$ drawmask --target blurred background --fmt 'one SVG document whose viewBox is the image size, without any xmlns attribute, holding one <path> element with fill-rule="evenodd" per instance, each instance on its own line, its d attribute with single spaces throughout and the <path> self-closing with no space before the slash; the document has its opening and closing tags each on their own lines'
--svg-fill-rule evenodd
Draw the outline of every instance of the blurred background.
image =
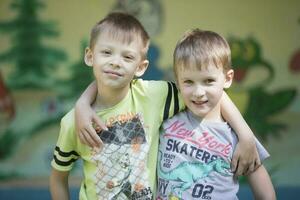
<svg viewBox="0 0 300 200">
<path fill-rule="evenodd" d="M 137 17 L 146 28 L 152 38 L 148 56 L 150 65 L 144 79 L 158 79 L 173 80 L 172 67 L 172 53 L 177 41 L 187 29 L 198 28 L 218 32 L 228 40 L 231 46 L 233 66 L 235 70 L 235 82 L 228 92 L 254 132 L 272 155 L 265 163 L 271 175 L 279 199 L 296 199 L 300 194 L 300 175 L 299 171 L 300 161 L 300 81 L 300 1 L 294 0 L 283 1 L 279 0 L 261 0 L 244 1 L 234 0 L 220 1 L 198 0 L 91 0 L 87 1 L 77 0 L 0 0 L 0 199 L 50 199 L 48 188 L 48 179 L 53 150 L 58 136 L 60 119 L 73 106 L 75 101 L 92 80 L 92 69 L 84 65 L 83 58 L 84 49 L 87 45 L 91 27 L 109 12 L 115 10 L 127 11 Z M 79 163 L 72 172 L 70 183 L 72 187 L 72 199 L 77 199 L 78 187 L 82 176 Z M 244 179 L 241 179 L 242 186 L 239 195 L 242 199 L 251 199 L 250 191 Z"/>
</svg>

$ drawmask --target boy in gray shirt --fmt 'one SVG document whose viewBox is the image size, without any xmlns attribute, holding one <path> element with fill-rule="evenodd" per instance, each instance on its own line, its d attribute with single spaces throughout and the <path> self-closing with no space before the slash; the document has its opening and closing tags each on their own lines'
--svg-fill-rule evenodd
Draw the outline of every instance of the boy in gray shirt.
<svg viewBox="0 0 300 200">
<path fill-rule="evenodd" d="M 221 115 L 221 111 L 220 100 L 223 93 L 223 89 L 229 88 L 232 82 L 234 72 L 231 68 L 230 48 L 225 39 L 216 33 L 209 31 L 203 31 L 197 29 L 186 32 L 177 45 L 174 52 L 174 70 L 178 86 L 187 109 L 164 122 L 161 130 L 157 170 L 158 172 L 158 179 L 157 200 L 170 199 L 209 199 L 213 200 L 220 199 L 237 199 L 237 194 L 239 186 L 234 174 L 230 169 L 230 165 L 235 147 L 238 141 L 236 135 L 229 125 L 224 120 Z M 247 175 L 248 180 L 254 195 L 255 199 L 276 199 L 273 185 L 267 172 L 262 164 L 255 171 Z M 269 157 L 268 153 L 260 143 L 256 139 L 256 144 L 259 155 L 261 161 Z"/>
</svg>

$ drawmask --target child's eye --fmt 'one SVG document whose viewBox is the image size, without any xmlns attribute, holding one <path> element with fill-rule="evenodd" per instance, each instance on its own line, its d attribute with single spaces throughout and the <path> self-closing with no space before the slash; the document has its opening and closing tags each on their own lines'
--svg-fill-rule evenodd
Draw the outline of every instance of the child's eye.
<svg viewBox="0 0 300 200">
<path fill-rule="evenodd" d="M 134 58 L 135 57 L 130 55 L 126 55 L 123 57 L 127 60 L 133 60 Z"/>
<path fill-rule="evenodd" d="M 211 84 L 212 83 L 216 81 L 213 79 L 206 79 L 205 82 L 207 84 Z"/>
<path fill-rule="evenodd" d="M 110 55 L 111 53 L 111 51 L 107 50 L 102 50 L 101 53 L 105 55 Z"/>
<path fill-rule="evenodd" d="M 191 80 L 185 80 L 183 81 L 185 84 L 189 84 L 189 85 L 193 84 L 193 81 Z"/>
</svg>

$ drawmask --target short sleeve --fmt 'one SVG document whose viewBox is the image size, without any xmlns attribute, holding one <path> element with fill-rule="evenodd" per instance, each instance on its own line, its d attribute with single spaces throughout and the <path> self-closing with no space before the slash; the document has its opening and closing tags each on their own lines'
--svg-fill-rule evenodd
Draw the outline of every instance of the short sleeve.
<svg viewBox="0 0 300 200">
<path fill-rule="evenodd" d="M 74 111 L 72 110 L 62 118 L 60 126 L 60 131 L 57 143 L 54 152 L 53 159 L 51 163 L 52 167 L 60 171 L 69 171 L 71 170 L 73 166 L 75 161 L 79 158 L 79 155 L 76 150 L 76 136 L 74 130 Z"/>
<path fill-rule="evenodd" d="M 184 109 L 184 104 L 182 99 L 180 93 L 179 93 L 175 83 L 173 82 L 166 82 L 168 87 L 167 92 L 167 94 L 165 102 L 163 116 L 163 120 L 165 120 L 175 115 Z"/>
<path fill-rule="evenodd" d="M 262 162 L 269 157 L 270 157 L 270 155 L 264 147 L 258 140 L 256 137 L 255 140 L 257 149 L 261 162 Z"/>
</svg>

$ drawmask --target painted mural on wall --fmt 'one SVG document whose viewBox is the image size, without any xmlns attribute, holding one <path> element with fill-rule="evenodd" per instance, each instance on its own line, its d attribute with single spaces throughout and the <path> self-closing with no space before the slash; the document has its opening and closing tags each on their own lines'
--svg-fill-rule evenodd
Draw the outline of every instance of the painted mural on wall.
<svg viewBox="0 0 300 200">
<path fill-rule="evenodd" d="M 13 91 L 17 91 L 31 89 L 35 91 L 42 90 L 48 90 L 52 88 L 56 81 L 54 77 L 50 74 L 54 74 L 58 63 L 66 59 L 66 55 L 62 50 L 45 45 L 44 41 L 49 38 L 55 38 L 59 33 L 55 26 L 55 22 L 51 21 L 41 21 L 39 17 L 38 12 L 46 6 L 41 1 L 35 0 L 31 0 L 27 1 L 12 1 L 10 6 L 12 11 L 16 13 L 16 17 L 8 21 L 0 22 L 1 34 L 5 34 L 10 35 L 11 47 L 4 52 L 0 52 L 0 62 L 3 63 L 2 67 L 4 68 L 12 65 L 13 69 L 6 79 L 6 88 L 4 91 L 9 91 L 8 88 Z M 5 157 L 5 154 L 9 155 L 8 153 L 10 148 L 1 145 L 0 157 Z M 7 127 L 6 132 L 14 132 L 11 127 L 16 126 L 13 122 L 10 124 L 6 121 Z M 5 132 L 2 136 L 1 141 L 12 140 L 13 136 L 9 136 Z M 7 145 L 11 145 L 8 142 Z"/>
<path fill-rule="evenodd" d="M 29 140 L 37 134 L 43 134 L 43 131 L 54 124 L 59 124 L 60 119 L 70 108 L 83 89 L 92 81 L 92 71 L 87 68 L 81 59 L 68 67 L 69 69 L 68 77 L 60 78 L 58 71 L 58 63 L 63 62 L 67 60 L 67 54 L 62 50 L 44 44 L 47 40 L 58 36 L 59 32 L 56 27 L 56 22 L 50 21 L 41 21 L 39 13 L 47 5 L 39 0 L 28 0 L 16 1 L 11 2 L 11 10 L 16 13 L 16 17 L 8 21 L 0 22 L 0 34 L 6 34 L 10 36 L 12 46 L 4 52 L 0 52 L 0 57 L 1 67 L 12 67 L 5 80 L 0 75 L 0 109 L 1 113 L 0 122 L 0 160 L 1 164 L 0 175 L 0 179 L 4 179 L 23 176 L 18 168 L 9 162 L 10 158 L 17 154 L 21 143 Z M 80 58 L 83 58 L 84 49 L 87 43 L 83 41 L 82 46 L 80 50 L 82 53 Z M 19 99 L 12 99 L 16 95 Z"/>
<path fill-rule="evenodd" d="M 1 72 L 0 73 L 0 121 L 3 122 L 9 123 L 9 121 L 13 120 L 13 119 L 15 115 L 15 107 L 13 98 L 10 91 L 6 85 L 3 79 Z"/>
<path fill-rule="evenodd" d="M 289 66 L 289 70 L 290 68 L 291 73 L 300 73 L 300 46 L 299 49 L 296 50 L 293 54 L 290 59 Z M 300 17 L 298 20 L 298 24 L 300 25 Z"/>
<path fill-rule="evenodd" d="M 56 29 L 57 22 L 49 21 L 41 21 L 39 13 L 46 5 L 44 1 L 34 0 L 13 0 L 11 6 L 12 11 L 16 13 L 16 18 L 0 23 L 0 34 L 11 35 L 11 47 L 4 52 L 0 52 L 0 69 L 7 67 L 12 67 L 11 73 L 5 78 L 0 76 L 0 180 L 26 176 L 31 177 L 39 172 L 26 171 L 15 166 L 14 157 L 22 151 L 20 144 L 30 140 L 37 135 L 44 134 L 45 130 L 53 125 L 58 125 L 61 118 L 71 107 L 83 90 L 92 81 L 92 70 L 85 66 L 83 59 L 84 49 L 87 45 L 87 41 L 82 38 L 80 50 L 81 54 L 78 61 L 68 61 L 72 63 L 68 68 L 68 77 L 54 76 L 58 73 L 57 64 L 67 61 L 68 56 L 63 50 L 44 45 L 44 41 L 57 37 L 60 31 Z M 276 137 L 284 129 L 289 127 L 281 122 L 272 120 L 271 116 L 278 115 L 292 104 L 295 100 L 296 88 L 288 88 L 270 91 L 265 88 L 274 81 L 275 70 L 273 64 L 263 57 L 263 51 L 257 38 L 244 38 L 233 37 L 228 38 L 232 51 L 232 59 L 235 72 L 235 86 L 228 92 L 243 100 L 241 108 L 245 118 L 255 133 L 266 142 L 269 137 Z M 160 0 L 116 0 L 112 10 L 120 10 L 129 12 L 138 18 L 145 26 L 151 37 L 155 37 L 162 30 L 164 19 L 164 12 Z M 167 71 L 159 66 L 160 52 L 158 44 L 151 43 L 148 55 L 150 66 L 143 78 L 159 80 L 170 76 L 172 72 L 171 65 Z M 42 168 L 48 167 L 42 172 L 49 171 L 53 150 L 53 146 L 50 145 L 44 148 L 40 148 L 40 152 L 32 155 L 30 159 L 39 164 L 43 163 Z M 299 49 L 292 56 L 289 66 L 292 73 L 299 72 Z M 21 166 L 32 167 L 25 163 Z M 253 73 L 258 75 L 252 77 Z"/>
<path fill-rule="evenodd" d="M 289 68 L 292 74 L 293 73 L 300 73 L 300 49 L 299 49 L 295 51 L 290 60 L 289 67 Z"/>
<path fill-rule="evenodd" d="M 289 106 L 294 101 L 296 94 L 296 88 L 290 88 L 272 91 L 271 92 L 266 89 L 269 84 L 274 80 L 274 75 L 275 71 L 273 66 L 262 56 L 262 50 L 258 41 L 254 38 L 250 38 L 242 39 L 234 37 L 228 39 L 232 52 L 232 64 L 235 71 L 234 79 L 238 85 L 234 88 L 242 87 L 243 92 L 246 92 L 247 96 L 247 104 L 244 113 L 244 117 L 256 135 L 266 141 L 269 135 L 276 137 L 281 131 L 287 128 L 287 125 L 279 121 L 273 121 L 269 119 L 278 114 Z M 257 69 L 261 70 L 255 74 L 263 74 L 260 76 L 255 76 L 250 84 L 243 85 L 248 73 L 252 70 L 256 70 Z"/>
</svg>

